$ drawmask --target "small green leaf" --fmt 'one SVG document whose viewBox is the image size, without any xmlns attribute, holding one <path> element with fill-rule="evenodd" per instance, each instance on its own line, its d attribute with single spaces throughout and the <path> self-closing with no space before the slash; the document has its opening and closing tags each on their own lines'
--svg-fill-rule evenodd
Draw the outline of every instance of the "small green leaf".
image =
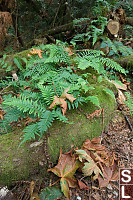
<svg viewBox="0 0 133 200">
<path fill-rule="evenodd" d="M 23 70 L 23 68 L 20 60 L 18 59 L 20 58 L 14 58 L 13 60 L 17 67 L 21 70 Z"/>
<path fill-rule="evenodd" d="M 103 78 L 101 77 L 103 76 L 99 76 L 97 80 L 99 84 L 100 83 L 101 83 Z"/>
<path fill-rule="evenodd" d="M 41 200 L 54 200 L 62 196 L 61 190 L 59 188 L 55 187 L 48 187 L 44 188 L 39 197 L 40 199 Z"/>
</svg>

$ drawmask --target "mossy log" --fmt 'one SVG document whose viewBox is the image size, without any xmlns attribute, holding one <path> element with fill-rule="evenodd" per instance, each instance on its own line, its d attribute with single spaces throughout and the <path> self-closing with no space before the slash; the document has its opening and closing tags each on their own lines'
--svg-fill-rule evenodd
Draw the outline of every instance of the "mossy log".
<svg viewBox="0 0 133 200">
<path fill-rule="evenodd" d="M 99 83 L 92 78 L 93 83 L 90 84 L 96 89 L 92 91 L 92 95 L 97 95 L 100 101 L 101 108 L 104 108 L 104 115 L 101 114 L 99 117 L 95 117 L 91 119 L 87 119 L 85 113 L 89 114 L 93 112 L 97 109 L 92 103 L 85 104 L 79 109 L 72 110 L 66 113 L 66 116 L 71 124 L 67 124 L 57 121 L 55 121 L 46 134 L 45 133 L 42 139 L 39 143 L 37 137 L 36 141 L 32 141 L 22 144 L 19 149 L 18 147 L 22 139 L 22 129 L 17 129 L 13 132 L 5 134 L 0 136 L 0 184 L 4 184 L 10 186 L 13 181 L 28 180 L 34 180 L 35 176 L 40 181 L 45 177 L 43 176 L 48 176 L 47 172 L 48 166 L 47 160 L 47 156 L 50 155 L 51 160 L 55 165 L 59 156 L 60 147 L 62 148 L 63 154 L 71 149 L 73 145 L 80 148 L 83 142 L 87 139 L 91 139 L 101 134 L 103 130 L 107 128 L 109 121 L 112 117 L 112 114 L 116 108 L 116 103 L 113 97 L 106 93 L 103 89 L 108 88 L 114 92 L 116 89 L 114 85 L 106 80 Z M 45 138 L 45 134 L 47 137 Z"/>
<path fill-rule="evenodd" d="M 130 55 L 128 56 L 117 58 L 114 60 L 122 66 L 122 67 L 127 69 L 130 70 L 131 73 L 133 70 L 133 55 Z"/>
<path fill-rule="evenodd" d="M 3 60 L 3 58 L 1 58 L 0 67 L 0 76 L 2 77 L 6 77 L 7 75 L 11 76 L 13 71 L 17 71 L 16 72 L 19 70 L 15 63 L 14 62 L 14 58 L 24 58 L 28 59 L 28 54 L 31 49 L 26 50 L 22 51 L 21 52 L 10 55 L 6 55 L 8 56 L 4 59 L 4 63 Z M 10 67 L 10 70 L 7 69 Z M 24 61 L 22 64 L 24 65 Z M 6 66 L 3 65 L 7 64 L 6 65 Z"/>
<path fill-rule="evenodd" d="M 133 18 L 126 18 L 126 24 L 132 26 L 133 26 Z"/>
</svg>

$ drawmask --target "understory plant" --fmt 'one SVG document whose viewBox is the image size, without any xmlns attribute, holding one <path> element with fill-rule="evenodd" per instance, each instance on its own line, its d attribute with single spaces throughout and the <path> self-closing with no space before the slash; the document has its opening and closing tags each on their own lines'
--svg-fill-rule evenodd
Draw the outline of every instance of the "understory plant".
<svg viewBox="0 0 133 200">
<path fill-rule="evenodd" d="M 74 54 L 68 45 L 68 44 L 57 41 L 57 44 L 43 45 L 36 47 L 30 51 L 29 55 L 29 59 L 23 58 L 15 58 L 14 62 L 15 62 L 18 67 L 20 71 L 17 75 L 16 81 L 11 80 L 9 84 L 12 88 L 12 94 L 3 95 L 3 100 L 2 109 L 4 110 L 5 114 L 0 127 L 2 131 L 8 133 L 12 126 L 15 122 L 19 122 L 24 125 L 27 125 L 24 130 L 23 141 L 20 143 L 26 142 L 28 140 L 35 139 L 36 135 L 41 138 L 43 134 L 52 124 L 55 119 L 59 120 L 66 123 L 70 123 L 65 115 L 67 110 L 78 108 L 79 104 L 86 103 L 89 101 L 93 103 L 96 106 L 100 108 L 99 98 L 95 94 L 94 96 L 89 94 L 89 91 L 96 89 L 90 85 L 88 77 L 90 75 L 82 73 L 82 70 L 86 69 L 93 68 L 100 77 L 99 82 L 103 76 L 107 77 L 106 67 L 110 68 L 121 73 L 125 73 L 125 71 L 120 65 L 113 61 L 107 58 L 105 58 L 102 52 L 94 50 L 82 51 Z M 104 90 L 111 95 L 111 90 Z M 25 62 L 25 66 L 21 64 Z"/>
</svg>

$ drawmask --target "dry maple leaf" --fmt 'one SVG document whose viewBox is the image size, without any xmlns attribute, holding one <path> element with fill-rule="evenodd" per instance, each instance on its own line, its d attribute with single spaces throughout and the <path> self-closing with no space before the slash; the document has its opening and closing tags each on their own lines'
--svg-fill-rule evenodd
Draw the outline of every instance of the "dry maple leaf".
<svg viewBox="0 0 133 200">
<path fill-rule="evenodd" d="M 98 138 L 93 138 L 91 141 L 88 139 L 83 143 L 83 147 L 89 150 L 93 150 L 102 151 L 106 148 L 104 146 L 100 144 L 100 140 L 102 139 Z"/>
<path fill-rule="evenodd" d="M 88 162 L 85 162 L 83 168 L 82 167 L 82 171 L 85 177 L 86 176 L 91 176 L 94 172 L 95 176 L 93 176 L 93 180 L 97 179 L 100 173 L 102 177 L 103 175 L 101 169 L 97 166 L 96 162 L 88 155 L 86 151 L 82 150 L 76 150 L 77 155 L 79 156 L 79 159 L 82 163 L 84 159 L 85 160 Z"/>
<path fill-rule="evenodd" d="M 82 189 L 87 190 L 91 188 L 84 183 L 82 181 L 78 180 L 78 184 L 80 189 Z"/>
<path fill-rule="evenodd" d="M 43 58 L 41 53 L 44 52 L 40 49 L 34 49 L 33 47 L 33 50 L 29 52 L 28 56 L 39 54 L 37 55 L 41 58 Z"/>
<path fill-rule="evenodd" d="M 77 159 L 76 161 L 74 154 L 72 157 L 72 152 L 73 148 L 70 152 L 63 154 L 62 153 L 61 148 L 60 150 L 60 154 L 58 162 L 58 164 L 53 168 L 47 170 L 50 171 L 57 175 L 57 176 L 61 178 L 60 181 L 61 189 L 65 196 L 69 199 L 70 199 L 69 187 L 75 188 L 76 186 L 77 188 L 77 182 L 74 176 L 75 173 L 78 168 L 79 168 L 81 164 Z"/>
<path fill-rule="evenodd" d="M 113 165 L 111 166 L 105 166 L 104 164 L 103 168 L 103 172 L 104 180 L 103 177 L 99 176 L 98 179 L 100 188 L 105 187 L 109 184 L 110 181 L 113 181 L 118 180 L 119 176 L 119 174 L 118 165 L 116 161 L 115 161 Z"/>
<path fill-rule="evenodd" d="M 66 52 L 70 53 L 67 55 L 71 56 L 75 54 L 72 52 L 72 47 L 70 45 L 69 47 L 65 47 Z"/>
<path fill-rule="evenodd" d="M 71 94 L 66 93 L 70 90 L 69 89 L 70 88 L 65 89 L 61 96 L 61 98 L 67 99 L 66 98 L 72 103 L 73 103 L 73 101 L 77 98 L 73 98 L 75 97 Z"/>
<path fill-rule="evenodd" d="M 61 97 L 54 96 L 54 100 L 53 101 L 49 107 L 49 109 L 53 109 L 56 105 L 60 105 L 63 115 L 63 117 L 66 113 L 67 107 L 67 101 L 66 103 L 65 99 L 68 99 L 72 104 L 73 102 L 76 98 L 73 98 L 75 97 L 71 94 L 66 93 L 70 90 L 69 89 L 68 87 L 67 89 L 65 89 L 61 96 Z"/>
<path fill-rule="evenodd" d="M 64 116 L 66 112 L 67 108 L 67 103 L 64 99 L 60 97 L 60 98 L 56 96 L 54 96 L 54 99 L 52 103 L 49 107 L 49 109 L 53 109 L 56 105 L 60 105 L 63 115 Z"/>
</svg>

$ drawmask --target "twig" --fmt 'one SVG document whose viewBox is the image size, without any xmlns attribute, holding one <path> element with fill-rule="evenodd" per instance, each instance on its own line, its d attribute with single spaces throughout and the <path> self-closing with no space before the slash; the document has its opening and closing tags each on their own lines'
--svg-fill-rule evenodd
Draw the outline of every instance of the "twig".
<svg viewBox="0 0 133 200">
<path fill-rule="evenodd" d="M 59 97 L 56 91 L 56 89 L 54 83 L 55 82 L 52 82 L 53 84 L 54 89 L 57 96 L 58 97 Z"/>
<path fill-rule="evenodd" d="M 57 181 L 52 184 L 49 185 L 50 187 L 54 185 L 58 182 L 60 181 L 60 177 Z"/>
<path fill-rule="evenodd" d="M 60 1 L 57 11 L 55 15 L 55 17 L 53 21 L 53 27 L 54 27 L 57 16 L 59 12 L 62 1 L 63 0 L 60 0 Z"/>
<path fill-rule="evenodd" d="M 3 91 L 9 87 L 10 87 L 13 82 L 13 78 L 12 77 L 12 82 L 6 87 L 1 90 L 0 94 L 2 94 Z"/>
<path fill-rule="evenodd" d="M 116 186 L 111 182 L 109 183 L 119 191 L 119 188 Z"/>
</svg>

